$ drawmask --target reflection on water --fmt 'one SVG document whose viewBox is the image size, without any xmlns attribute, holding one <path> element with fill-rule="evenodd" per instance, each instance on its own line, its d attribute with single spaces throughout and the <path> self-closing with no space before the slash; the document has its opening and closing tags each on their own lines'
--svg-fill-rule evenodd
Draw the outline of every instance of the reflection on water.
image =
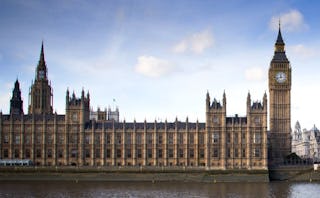
<svg viewBox="0 0 320 198">
<path fill-rule="evenodd" d="M 227 197 L 283 197 L 319 197 L 320 193 L 320 183 L 293 183 L 283 182 L 261 183 L 215 183 L 217 184 L 201 183 L 165 182 L 160 183 L 142 182 L 77 182 L 58 182 L 0 182 L 0 197 L 63 197 L 145 197 Z"/>
</svg>

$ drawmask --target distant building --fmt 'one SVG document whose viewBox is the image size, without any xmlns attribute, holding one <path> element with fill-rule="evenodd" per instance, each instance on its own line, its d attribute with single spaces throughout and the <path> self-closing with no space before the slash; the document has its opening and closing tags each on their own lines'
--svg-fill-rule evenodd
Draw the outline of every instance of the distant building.
<svg viewBox="0 0 320 198">
<path fill-rule="evenodd" d="M 111 121 L 114 120 L 115 122 L 119 122 L 119 109 L 117 106 L 115 110 L 111 110 L 110 106 L 107 110 L 106 108 L 103 112 L 99 107 L 97 111 L 94 111 L 92 108 L 90 111 L 90 120 L 100 121 L 105 120 Z"/>
<path fill-rule="evenodd" d="M 296 153 L 299 157 L 306 159 L 312 159 L 315 161 L 319 162 L 320 160 L 320 132 L 316 126 L 314 125 L 312 129 L 308 130 L 305 129 L 301 130 L 301 127 L 299 122 L 297 120 L 292 136 L 292 152 Z"/>
</svg>

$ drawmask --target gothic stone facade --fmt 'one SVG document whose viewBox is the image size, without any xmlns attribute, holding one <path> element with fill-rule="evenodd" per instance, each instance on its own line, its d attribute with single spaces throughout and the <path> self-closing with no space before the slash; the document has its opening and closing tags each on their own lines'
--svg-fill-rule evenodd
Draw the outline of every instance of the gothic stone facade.
<svg viewBox="0 0 320 198">
<path fill-rule="evenodd" d="M 312 159 L 316 162 L 320 162 L 320 132 L 318 128 L 314 125 L 311 130 L 304 129 L 302 130 L 299 122 L 297 120 L 295 127 L 295 128 L 292 134 L 292 152 L 296 153 L 298 156 L 304 159 Z"/>
<path fill-rule="evenodd" d="M 146 122 L 141 123 L 133 122 L 129 123 L 108 119 L 104 116 L 97 116 L 98 119 L 90 119 L 90 96 L 82 91 L 80 97 L 76 97 L 74 93 L 70 96 L 69 91 L 66 92 L 66 110 L 65 115 L 58 115 L 52 112 L 52 89 L 47 77 L 47 68 L 44 57 L 43 45 L 42 45 L 39 63 L 36 69 L 36 76 L 30 92 L 28 114 L 24 114 L 22 106 L 21 94 L 18 80 L 16 81 L 10 107 L 10 114 L 5 115 L 0 112 L 0 155 L 2 159 L 31 159 L 36 165 L 51 166 L 67 166 L 72 165 L 85 166 L 174 166 L 203 167 L 207 169 L 216 169 L 220 170 L 229 169 L 259 169 L 264 170 L 268 169 L 267 108 L 267 97 L 265 93 L 261 102 L 252 102 L 249 93 L 247 99 L 247 117 L 231 117 L 226 116 L 226 96 L 224 92 L 221 104 L 215 99 L 211 100 L 208 92 L 206 98 L 206 123 L 184 121 L 180 123 L 177 119 L 173 122 Z M 274 95 L 278 96 L 283 89 L 287 93 L 288 84 L 286 88 L 282 87 L 274 94 L 275 87 L 271 87 L 272 103 L 276 105 L 282 100 L 274 100 Z M 279 116 L 284 116 L 280 113 L 272 113 L 271 118 L 272 126 L 278 125 Z M 289 71 L 285 69 L 285 75 L 290 76 Z M 271 127 L 275 134 L 277 128 Z M 270 107 L 271 112 L 276 111 Z M 281 65 L 275 70 L 280 70 Z"/>
</svg>

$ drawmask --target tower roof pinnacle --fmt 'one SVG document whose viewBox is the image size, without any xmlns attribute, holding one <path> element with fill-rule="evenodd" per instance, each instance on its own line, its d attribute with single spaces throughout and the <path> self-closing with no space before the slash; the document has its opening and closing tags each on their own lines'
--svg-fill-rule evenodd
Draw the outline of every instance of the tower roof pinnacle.
<svg viewBox="0 0 320 198">
<path fill-rule="evenodd" d="M 44 79 L 47 80 L 47 68 L 44 55 L 44 45 L 42 40 L 41 49 L 40 56 L 38 64 L 36 70 L 36 80 L 40 79 Z"/>
<path fill-rule="evenodd" d="M 281 32 L 281 28 L 280 19 L 279 21 L 279 26 L 278 35 L 276 43 L 276 45 L 284 45 L 284 43 Z"/>
</svg>

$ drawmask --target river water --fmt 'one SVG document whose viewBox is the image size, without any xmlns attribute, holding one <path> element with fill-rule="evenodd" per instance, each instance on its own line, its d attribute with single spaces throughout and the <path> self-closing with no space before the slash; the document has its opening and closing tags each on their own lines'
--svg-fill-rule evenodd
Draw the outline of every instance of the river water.
<svg viewBox="0 0 320 198">
<path fill-rule="evenodd" d="M 230 197 L 234 198 L 243 197 L 300 197 L 306 197 L 310 198 L 315 197 L 320 197 L 320 183 L 298 183 L 282 182 L 260 183 L 201 183 L 179 182 L 162 182 L 158 183 L 144 182 L 77 182 L 79 183 L 69 181 L 39 182 L 27 182 L 0 182 L 0 197 L 6 197 L 10 198 L 17 197 L 25 198 L 38 197 L 57 198 L 55 197 L 67 198 L 72 197 L 79 198 L 83 197 L 88 198 L 92 197 L 96 198 L 103 197 L 159 197 L 167 198 L 176 197 Z"/>
</svg>

